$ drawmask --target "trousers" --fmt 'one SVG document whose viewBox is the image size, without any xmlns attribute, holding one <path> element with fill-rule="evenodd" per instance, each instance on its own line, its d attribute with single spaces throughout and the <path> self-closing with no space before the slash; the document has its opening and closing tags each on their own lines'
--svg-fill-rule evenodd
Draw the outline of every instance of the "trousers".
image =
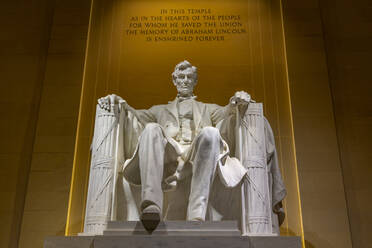
<svg viewBox="0 0 372 248">
<path fill-rule="evenodd" d="M 220 152 L 222 148 L 222 139 L 218 129 L 213 127 L 204 127 L 195 138 L 191 144 L 188 158 L 183 169 L 190 169 L 192 170 L 187 209 L 186 220 L 198 220 L 203 221 L 205 220 L 209 197 L 214 178 Z M 163 195 L 162 184 L 164 179 L 169 175 L 169 171 L 174 171 L 174 166 L 177 162 L 177 158 L 178 154 L 168 154 L 176 151 L 173 149 L 167 149 L 168 141 L 160 125 L 155 123 L 147 124 L 140 137 L 138 150 L 141 181 L 141 210 L 152 204 L 156 204 L 162 211 L 163 203 Z M 186 167 L 191 166 L 191 168 Z"/>
</svg>

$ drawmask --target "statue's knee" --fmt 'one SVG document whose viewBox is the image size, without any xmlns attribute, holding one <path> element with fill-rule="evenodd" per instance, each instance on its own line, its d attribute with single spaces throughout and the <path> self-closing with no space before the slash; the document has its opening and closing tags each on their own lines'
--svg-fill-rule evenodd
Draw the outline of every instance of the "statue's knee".
<svg viewBox="0 0 372 248">
<path fill-rule="evenodd" d="M 164 137 L 163 132 L 160 125 L 156 123 L 149 123 L 148 125 L 147 123 L 140 137 L 139 144 L 140 147 L 146 147 L 149 145 L 151 145 L 154 139 L 159 137 L 163 138 Z"/>
<path fill-rule="evenodd" d="M 162 132 L 160 125 L 156 123 L 150 123 L 146 124 L 146 125 L 143 131 L 143 132 L 148 133 L 153 133 L 151 134 L 155 133 Z"/>
<path fill-rule="evenodd" d="M 205 127 L 201 130 L 200 135 L 203 139 L 204 140 L 209 142 L 213 142 L 213 141 L 221 139 L 220 138 L 220 134 L 218 129 L 213 127 Z"/>
</svg>

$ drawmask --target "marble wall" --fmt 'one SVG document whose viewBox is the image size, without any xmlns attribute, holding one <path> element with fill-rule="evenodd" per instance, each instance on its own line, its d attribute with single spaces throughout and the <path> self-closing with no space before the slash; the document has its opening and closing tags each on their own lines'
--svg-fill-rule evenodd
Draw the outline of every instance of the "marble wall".
<svg viewBox="0 0 372 248">
<path fill-rule="evenodd" d="M 370 1 L 351 1 L 341 0 L 334 4 L 331 0 L 320 1 L 321 12 L 324 28 L 330 84 L 333 98 L 333 103 L 344 183 L 346 195 L 353 248 L 371 247 L 372 241 L 372 222 L 371 205 L 372 185 L 371 181 L 372 171 L 371 161 L 372 139 L 372 80 L 371 74 L 372 62 L 371 58 L 372 52 L 372 21 L 371 17 L 372 5 Z"/>
<path fill-rule="evenodd" d="M 297 155 L 299 166 L 300 181 L 302 186 L 301 196 L 303 201 L 304 229 L 308 247 L 353 247 L 357 248 L 370 247 L 372 227 L 371 202 L 372 185 L 370 178 L 372 171 L 370 167 L 372 143 L 372 112 L 371 95 L 372 89 L 370 71 L 372 63 L 370 58 L 372 54 L 371 43 L 372 26 L 370 1 L 301 1 L 283 0 L 285 23 L 289 76 L 291 88 Z"/>
<path fill-rule="evenodd" d="M 0 247 L 18 247 L 18 239 L 23 215 L 24 201 L 27 189 L 28 177 L 32 155 L 40 101 L 48 47 L 51 23 L 53 15 L 53 4 L 46 0 L 26 1 L 8 1 L 0 1 L 0 105 L 1 112 L 0 125 L 0 197 L 1 201 L 0 208 Z"/>
<path fill-rule="evenodd" d="M 46 235 L 63 235 L 65 229 L 74 147 L 80 97 L 81 82 L 82 82 L 89 13 L 90 1 L 64 1 L 54 1 L 53 15 L 46 60 L 45 71 L 42 81 L 43 84 L 33 148 L 22 223 L 19 241 L 19 247 L 29 247 L 30 243 L 34 243 L 34 247 L 41 247 L 41 242 Z"/>
<path fill-rule="evenodd" d="M 8 0 L 0 2 L 0 75 L 1 119 L 0 162 L 1 166 L 0 175 L 0 196 L 1 200 L 0 215 L 1 222 L 0 233 L 0 247 L 42 247 L 43 240 L 46 235 L 63 235 L 65 227 L 77 120 L 79 105 L 89 14 L 90 1 L 61 1 L 57 0 L 13 1 Z"/>
<path fill-rule="evenodd" d="M 285 0 L 283 4 L 283 10 L 290 90 L 298 169 L 303 220 L 304 234 L 307 247 L 351 247 L 351 240 L 347 210 L 337 138 L 328 73 L 327 56 L 324 41 L 324 34 L 318 1 L 312 0 L 301 1 Z"/>
</svg>

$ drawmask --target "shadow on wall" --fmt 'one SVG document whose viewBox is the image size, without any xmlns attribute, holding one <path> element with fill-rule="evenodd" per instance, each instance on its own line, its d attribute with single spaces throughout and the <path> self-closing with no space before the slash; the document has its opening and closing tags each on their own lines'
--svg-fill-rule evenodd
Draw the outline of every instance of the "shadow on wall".
<svg viewBox="0 0 372 248">
<path fill-rule="evenodd" d="M 320 236 L 313 232 L 307 232 L 305 238 L 311 239 L 313 243 L 305 239 L 305 247 L 303 248 L 335 248 L 335 246 L 330 243 L 326 240 L 319 237 Z M 296 234 L 293 230 L 285 228 L 281 228 L 281 236 L 296 236 Z M 315 240 L 316 244 L 313 244 Z"/>
<path fill-rule="evenodd" d="M 315 240 L 317 244 L 318 245 L 315 245 L 307 240 L 305 240 L 305 248 L 319 248 L 324 247 L 328 248 L 332 248 L 336 247 L 330 244 L 327 240 L 320 238 L 317 234 L 313 232 L 308 232 L 310 233 L 306 233 L 305 237 L 306 237 L 312 240 L 313 241 Z"/>
<path fill-rule="evenodd" d="M 283 224 L 280 228 L 280 235 L 283 236 L 297 236 L 297 235 L 294 231 L 289 228 L 283 227 Z"/>
<path fill-rule="evenodd" d="M 62 229 L 58 230 L 59 231 L 55 234 L 58 236 L 65 236 L 65 233 L 66 225 L 63 225 Z"/>
</svg>

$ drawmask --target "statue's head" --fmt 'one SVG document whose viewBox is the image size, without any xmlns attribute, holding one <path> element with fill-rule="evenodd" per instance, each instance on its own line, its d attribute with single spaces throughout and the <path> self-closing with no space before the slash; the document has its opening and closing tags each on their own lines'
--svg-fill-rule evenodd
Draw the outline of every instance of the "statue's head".
<svg viewBox="0 0 372 248">
<path fill-rule="evenodd" d="M 181 96 L 189 96 L 193 94 L 193 90 L 195 86 L 197 83 L 197 69 L 196 67 L 191 65 L 188 61 L 187 62 L 186 60 L 176 65 L 174 72 L 172 74 L 173 82 L 174 84 L 177 88 L 178 94 Z"/>
</svg>

